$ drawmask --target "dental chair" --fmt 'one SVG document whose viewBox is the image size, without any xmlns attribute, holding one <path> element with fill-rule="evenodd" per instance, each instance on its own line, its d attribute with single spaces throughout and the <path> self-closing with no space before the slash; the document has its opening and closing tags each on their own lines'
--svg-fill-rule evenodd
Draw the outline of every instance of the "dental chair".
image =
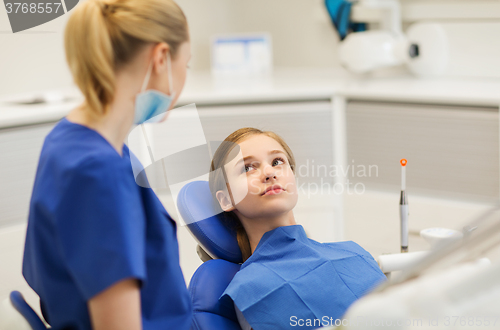
<svg viewBox="0 0 500 330">
<path fill-rule="evenodd" d="M 188 288 L 191 296 L 194 312 L 192 330 L 241 330 L 236 315 L 234 305 L 227 303 L 229 299 L 223 303 L 218 300 L 236 273 L 240 268 L 242 261 L 241 252 L 237 243 L 236 233 L 230 230 L 224 225 L 222 214 L 217 214 L 213 205 L 213 199 L 207 181 L 195 181 L 187 184 L 180 191 L 177 200 L 177 207 L 189 230 L 198 242 L 197 252 L 204 263 L 198 268 L 192 277 Z M 399 267 L 386 271 L 386 277 L 392 271 L 399 270 Z"/>
<path fill-rule="evenodd" d="M 212 197 L 207 181 L 195 181 L 189 183 L 182 188 L 178 195 L 177 204 L 180 214 L 187 224 L 188 228 L 199 244 L 197 250 L 200 257 L 204 262 L 196 271 L 192 277 L 188 288 L 191 296 L 194 314 L 192 328 L 194 330 L 242 330 L 238 322 L 233 303 L 220 303 L 219 298 L 229 284 L 236 273 L 240 268 L 242 261 L 241 252 L 237 243 L 236 233 L 224 226 L 221 214 L 216 215 Z"/>
<path fill-rule="evenodd" d="M 23 329 L 40 330 L 46 330 L 47 328 L 44 323 L 38 315 L 29 305 L 25 300 L 22 294 L 18 291 L 12 291 L 9 296 L 8 304 L 9 302 L 10 304 L 9 308 L 1 313 L 3 318 L 8 318 L 11 320 L 2 320 L 6 322 L 11 330 Z M 16 317 L 16 310 L 20 315 Z M 2 321 L 0 322 L 0 328 L 2 328 Z M 10 313 L 10 309 L 13 309 L 12 313 Z M 7 326 L 4 322 L 3 326 Z"/>
</svg>

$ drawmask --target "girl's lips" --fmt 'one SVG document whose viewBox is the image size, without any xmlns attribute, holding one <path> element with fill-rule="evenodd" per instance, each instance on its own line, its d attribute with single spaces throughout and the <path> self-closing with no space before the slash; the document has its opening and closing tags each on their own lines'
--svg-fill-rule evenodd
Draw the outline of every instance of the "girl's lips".
<svg viewBox="0 0 500 330">
<path fill-rule="evenodd" d="M 264 194 L 264 196 L 267 195 L 273 195 L 278 194 L 284 191 L 284 189 L 280 188 L 277 188 L 269 190 Z"/>
</svg>

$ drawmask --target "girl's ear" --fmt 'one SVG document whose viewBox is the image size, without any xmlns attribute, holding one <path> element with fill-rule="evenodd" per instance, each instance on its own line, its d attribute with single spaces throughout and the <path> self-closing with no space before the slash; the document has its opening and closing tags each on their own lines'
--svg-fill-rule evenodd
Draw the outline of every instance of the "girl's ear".
<svg viewBox="0 0 500 330">
<path fill-rule="evenodd" d="M 216 197 L 221 207 L 225 212 L 229 212 L 234 210 L 235 208 L 232 204 L 230 199 L 227 193 L 221 190 L 220 190 L 216 192 Z"/>
</svg>

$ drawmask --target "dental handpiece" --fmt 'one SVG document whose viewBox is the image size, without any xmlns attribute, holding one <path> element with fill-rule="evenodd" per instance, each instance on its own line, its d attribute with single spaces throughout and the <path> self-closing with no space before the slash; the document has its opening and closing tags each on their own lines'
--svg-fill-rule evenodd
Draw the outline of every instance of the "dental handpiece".
<svg viewBox="0 0 500 330">
<path fill-rule="evenodd" d="M 408 225 L 409 213 L 409 209 L 407 197 L 406 192 L 406 170 L 407 160 L 402 158 L 400 162 L 402 167 L 401 178 L 401 185 L 400 208 L 401 233 L 401 253 L 405 253 L 408 252 L 408 243 L 409 229 Z"/>
</svg>

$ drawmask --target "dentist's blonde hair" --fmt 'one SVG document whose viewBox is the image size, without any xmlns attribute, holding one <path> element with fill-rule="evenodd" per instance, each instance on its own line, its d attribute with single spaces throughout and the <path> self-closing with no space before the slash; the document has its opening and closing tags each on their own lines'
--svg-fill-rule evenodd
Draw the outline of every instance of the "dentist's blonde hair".
<svg viewBox="0 0 500 330">
<path fill-rule="evenodd" d="M 78 4 L 68 21 L 65 31 L 65 44 L 66 58 L 76 84 L 84 95 L 86 104 L 95 115 L 104 114 L 108 105 L 112 102 L 115 92 L 115 74 L 122 66 L 130 61 L 146 45 L 164 42 L 169 45 L 171 54 L 174 59 L 181 44 L 189 39 L 186 17 L 178 5 L 173 0 L 88 0 Z"/>
</svg>

